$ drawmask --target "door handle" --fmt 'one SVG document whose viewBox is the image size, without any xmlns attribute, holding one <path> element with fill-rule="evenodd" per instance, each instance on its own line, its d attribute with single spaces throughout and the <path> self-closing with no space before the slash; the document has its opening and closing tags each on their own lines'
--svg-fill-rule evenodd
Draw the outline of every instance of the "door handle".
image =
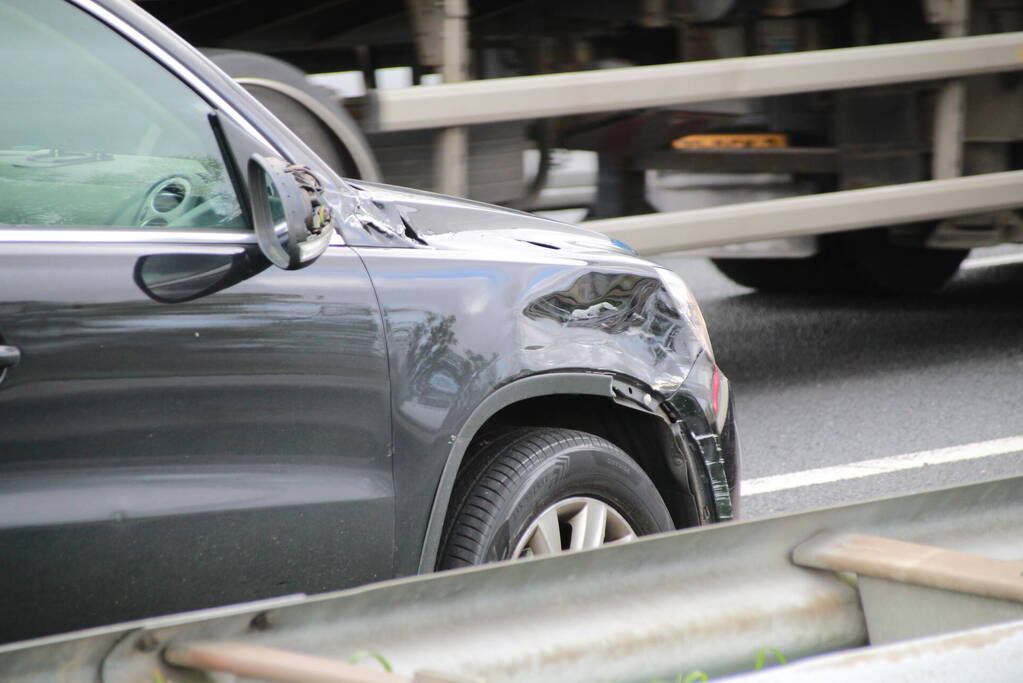
<svg viewBox="0 0 1023 683">
<path fill-rule="evenodd" d="M 18 347 L 7 345 L 0 345 L 0 368 L 4 368 L 14 366 L 20 361 L 21 353 Z"/>
</svg>

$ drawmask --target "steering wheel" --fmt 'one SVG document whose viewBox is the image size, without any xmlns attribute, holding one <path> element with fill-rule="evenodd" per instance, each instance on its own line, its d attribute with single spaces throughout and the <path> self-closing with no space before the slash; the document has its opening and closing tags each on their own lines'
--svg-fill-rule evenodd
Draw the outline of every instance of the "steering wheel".
<svg viewBox="0 0 1023 683">
<path fill-rule="evenodd" d="M 131 224 L 143 227 L 195 227 L 194 219 L 212 209 L 209 199 L 203 196 L 202 190 L 207 184 L 197 174 L 187 173 L 177 173 L 163 177 L 150 186 L 136 212 Z"/>
<path fill-rule="evenodd" d="M 197 220 L 206 214 L 214 211 L 213 201 L 202 193 L 210 184 L 194 173 L 176 173 L 164 176 L 149 186 L 142 199 L 132 198 L 116 210 L 107 224 L 128 227 L 198 227 L 216 224 L 219 219 Z"/>
</svg>

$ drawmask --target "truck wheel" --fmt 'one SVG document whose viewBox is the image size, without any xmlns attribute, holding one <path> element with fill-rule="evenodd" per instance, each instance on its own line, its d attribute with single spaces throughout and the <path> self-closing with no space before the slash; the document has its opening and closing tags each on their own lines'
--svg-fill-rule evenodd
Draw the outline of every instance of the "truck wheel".
<svg viewBox="0 0 1023 683">
<path fill-rule="evenodd" d="M 789 258 L 711 259 L 717 270 L 737 284 L 763 291 L 780 293 L 817 291 L 830 288 L 831 283 L 824 258 L 820 254 L 807 258 Z"/>
<path fill-rule="evenodd" d="M 308 81 L 303 71 L 286 62 L 263 54 L 234 50 L 204 49 L 203 53 L 226 73 L 237 81 L 289 128 L 339 175 L 375 182 L 381 181 L 379 168 L 374 155 L 359 126 L 334 98 L 329 90 Z"/>
<path fill-rule="evenodd" d="M 842 233 L 832 236 L 825 249 L 829 250 L 832 258 L 841 262 L 835 272 L 842 270 L 842 265 L 852 276 L 849 289 L 882 294 L 923 294 L 938 290 L 955 276 L 961 263 L 969 253 L 969 249 L 933 249 L 892 243 L 890 230 L 882 228 Z"/>
<path fill-rule="evenodd" d="M 631 540 L 637 536 L 674 529 L 671 517 L 653 482 L 627 454 L 606 440 L 586 432 L 554 428 L 523 428 L 508 431 L 484 445 L 456 486 L 438 560 L 438 569 L 449 569 L 500 560 L 553 554 Z"/>
<path fill-rule="evenodd" d="M 526 125 L 523 121 L 472 125 L 468 131 L 468 177 L 467 198 L 490 203 L 503 203 L 519 199 L 527 192 L 523 166 L 523 155 L 527 146 Z M 373 133 L 368 137 L 388 183 L 401 186 L 427 189 L 434 186 L 433 163 L 436 141 L 436 130 L 412 130 L 395 132 Z"/>
<path fill-rule="evenodd" d="M 821 236 L 821 251 L 814 257 L 798 259 L 712 259 L 713 263 L 720 272 L 738 284 L 763 291 L 776 292 L 804 292 L 837 291 L 880 294 L 921 294 L 935 291 L 952 279 L 969 250 L 930 249 L 893 243 L 889 229 L 879 228 Z"/>
</svg>

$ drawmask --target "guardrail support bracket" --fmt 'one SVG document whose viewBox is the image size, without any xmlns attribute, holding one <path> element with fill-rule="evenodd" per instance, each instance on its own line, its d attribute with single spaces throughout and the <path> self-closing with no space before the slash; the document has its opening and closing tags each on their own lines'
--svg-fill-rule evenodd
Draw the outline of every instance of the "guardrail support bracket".
<svg viewBox="0 0 1023 683">
<path fill-rule="evenodd" d="M 794 548 L 793 563 L 806 567 L 856 574 L 870 643 L 874 645 L 930 635 L 939 634 L 1023 618 L 1023 562 L 1002 560 L 942 549 L 936 547 L 853 533 L 824 533 Z"/>
</svg>

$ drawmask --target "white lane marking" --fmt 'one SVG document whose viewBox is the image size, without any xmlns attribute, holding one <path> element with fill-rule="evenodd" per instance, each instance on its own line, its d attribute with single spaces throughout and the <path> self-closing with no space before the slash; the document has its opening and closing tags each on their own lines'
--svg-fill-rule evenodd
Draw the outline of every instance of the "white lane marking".
<svg viewBox="0 0 1023 683">
<path fill-rule="evenodd" d="M 965 270 L 1011 264 L 1023 262 L 1023 252 L 1015 252 L 1011 253 L 984 257 L 969 258 L 963 261 L 960 267 Z"/>
<path fill-rule="evenodd" d="M 965 461 L 1023 451 L 1023 436 L 1016 436 L 938 449 L 857 462 L 848 464 L 745 480 L 741 484 L 742 496 L 749 496 L 878 475 L 924 467 Z"/>
</svg>

